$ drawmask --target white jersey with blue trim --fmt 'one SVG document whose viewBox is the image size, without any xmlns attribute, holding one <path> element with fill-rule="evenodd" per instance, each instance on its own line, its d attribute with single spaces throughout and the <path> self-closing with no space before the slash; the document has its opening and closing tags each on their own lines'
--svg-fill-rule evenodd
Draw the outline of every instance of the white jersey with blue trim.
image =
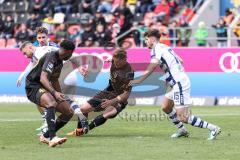
<svg viewBox="0 0 240 160">
<path fill-rule="evenodd" d="M 34 64 L 36 64 L 39 60 L 41 58 L 47 53 L 52 52 L 50 51 L 55 51 L 59 50 L 59 48 L 51 46 L 44 46 L 42 47 L 36 47 L 36 49 L 34 53 L 33 54 L 33 58 L 32 56 L 31 62 Z"/>
<path fill-rule="evenodd" d="M 157 63 L 159 64 L 161 69 L 164 73 L 163 77 L 162 78 L 171 86 L 173 86 L 179 82 L 186 87 L 190 87 L 190 81 L 187 75 L 184 70 L 184 68 L 181 63 L 181 61 L 176 53 L 168 46 L 164 44 L 158 43 L 157 43 L 151 51 L 151 63 Z"/>
</svg>

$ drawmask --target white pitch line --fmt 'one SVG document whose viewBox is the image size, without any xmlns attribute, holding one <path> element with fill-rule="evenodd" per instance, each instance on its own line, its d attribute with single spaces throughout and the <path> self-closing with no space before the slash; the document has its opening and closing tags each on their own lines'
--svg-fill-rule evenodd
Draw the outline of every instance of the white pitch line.
<svg viewBox="0 0 240 160">
<path fill-rule="evenodd" d="M 37 121 L 43 121 L 40 119 L 0 119 L 0 122 L 24 122 Z"/>
</svg>

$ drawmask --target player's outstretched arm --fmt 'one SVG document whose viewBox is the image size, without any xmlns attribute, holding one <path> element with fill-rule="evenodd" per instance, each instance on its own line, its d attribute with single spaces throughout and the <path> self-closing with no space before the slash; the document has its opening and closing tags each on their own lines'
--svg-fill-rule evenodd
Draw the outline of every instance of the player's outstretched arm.
<svg viewBox="0 0 240 160">
<path fill-rule="evenodd" d="M 158 63 L 150 63 L 147 69 L 141 77 L 137 79 L 132 80 L 129 82 L 129 86 L 132 86 L 138 84 L 142 82 L 152 74 L 155 69 L 158 65 Z"/>
<path fill-rule="evenodd" d="M 33 69 L 33 64 L 31 61 L 20 75 L 18 78 L 16 83 L 17 87 L 21 86 L 22 81 L 25 75 L 30 71 L 31 71 L 32 67 Z"/>
</svg>

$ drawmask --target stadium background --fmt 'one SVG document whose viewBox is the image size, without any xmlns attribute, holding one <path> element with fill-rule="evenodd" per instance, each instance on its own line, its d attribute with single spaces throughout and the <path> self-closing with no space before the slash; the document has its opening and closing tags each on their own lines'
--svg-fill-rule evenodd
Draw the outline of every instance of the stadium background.
<svg viewBox="0 0 240 160">
<path fill-rule="evenodd" d="M 185 62 L 184 65 L 192 82 L 192 87 L 193 105 L 240 105 L 240 93 L 238 81 L 240 77 L 239 72 L 239 56 L 235 58 L 235 62 L 233 57 L 224 57 L 226 53 L 230 52 L 234 54 L 239 53 L 240 31 L 240 19 L 238 6 L 240 2 L 236 0 L 172 0 L 167 3 L 163 0 L 158 1 L 144 0 L 140 1 L 130 0 L 126 1 L 118 0 L 114 0 L 90 1 L 86 0 L 80 1 L 76 0 L 42 1 L 36 0 L 26 1 L 2 0 L 0 3 L 1 12 L 0 21 L 0 51 L 1 55 L 0 74 L 1 81 L 0 84 L 0 102 L 7 103 L 16 102 L 24 103 L 28 101 L 24 96 L 24 84 L 17 89 L 16 82 L 17 78 L 24 69 L 28 62 L 21 54 L 17 48 L 23 41 L 28 40 L 35 41 L 35 37 L 34 30 L 40 26 L 45 26 L 49 31 L 49 40 L 53 41 L 57 43 L 63 39 L 67 38 L 73 40 L 78 48 L 76 52 L 79 53 L 95 54 L 100 55 L 104 54 L 111 56 L 114 47 L 120 46 L 128 48 L 128 55 L 130 63 L 148 63 L 149 58 L 147 49 L 144 48 L 142 33 L 150 28 L 158 28 L 162 35 L 161 42 L 172 46 Z M 102 89 L 107 82 L 108 74 L 105 72 L 98 75 L 97 81 L 93 82 L 86 82 L 78 75 L 78 85 L 81 85 L 93 88 L 97 91 Z M 158 104 L 159 95 L 139 101 L 144 95 L 139 97 L 131 103 L 141 105 Z M 151 87 L 138 87 L 133 90 L 143 92 L 145 90 L 151 90 Z M 222 18 L 226 22 L 217 29 L 218 20 Z M 204 30 L 208 33 L 206 34 L 198 30 Z M 142 67 L 140 71 L 137 67 L 137 73 L 145 68 Z M 222 63 L 220 58 L 224 58 Z M 105 67 L 105 71 L 109 69 Z M 81 95 L 79 101 L 81 103 Z"/>
<path fill-rule="evenodd" d="M 205 159 L 232 160 L 239 159 L 239 138 L 240 92 L 239 53 L 240 21 L 239 0 L 169 0 L 169 5 L 161 5 L 164 0 L 126 0 L 127 4 L 120 7 L 121 0 L 0 0 L 0 111 L 0 160 L 29 160 L 56 159 L 60 160 L 75 159 L 100 160 L 104 159 L 125 160 L 181 159 L 200 160 Z M 20 88 L 16 87 L 16 80 L 29 61 L 22 55 L 17 47 L 25 40 L 35 41 L 34 29 L 39 26 L 45 26 L 50 31 L 49 40 L 58 42 L 65 38 L 75 41 L 77 47 L 76 52 L 83 55 L 89 54 L 105 58 L 110 57 L 114 47 L 121 46 L 128 48 L 129 61 L 134 64 L 140 64 L 139 72 L 144 69 L 149 60 L 149 50 L 144 47 L 142 33 L 150 28 L 159 29 L 162 35 L 161 42 L 171 45 L 184 60 L 184 66 L 192 82 L 193 105 L 197 106 L 191 108 L 193 113 L 212 123 L 219 125 L 223 131 L 215 141 L 207 141 L 208 134 L 207 130 L 196 128 L 186 125 L 190 133 L 190 137 L 173 140 L 169 137 L 176 130 L 163 113 L 159 107 L 161 96 L 145 97 L 139 97 L 132 99 L 130 104 L 136 106 L 129 106 L 114 119 L 108 121 L 106 125 L 99 127 L 83 137 L 69 137 L 66 144 L 53 149 L 39 143 L 36 128 L 41 125 L 42 120 L 34 105 L 27 101 L 24 90 L 24 82 Z M 84 87 L 85 91 L 92 88 L 95 92 L 104 88 L 108 75 L 108 66 L 104 66 L 101 73 L 97 77 L 96 82 L 90 82 L 78 75 L 78 85 Z M 76 127 L 76 121 L 72 121 L 57 134 L 62 137 Z M 154 86 L 147 85 L 134 88 L 133 94 L 137 95 L 137 91 L 144 95 L 144 91 L 154 90 Z M 87 97 L 77 95 L 77 99 L 80 104 L 86 101 Z M 226 24 L 217 27 L 217 23 L 222 16 Z"/>
</svg>

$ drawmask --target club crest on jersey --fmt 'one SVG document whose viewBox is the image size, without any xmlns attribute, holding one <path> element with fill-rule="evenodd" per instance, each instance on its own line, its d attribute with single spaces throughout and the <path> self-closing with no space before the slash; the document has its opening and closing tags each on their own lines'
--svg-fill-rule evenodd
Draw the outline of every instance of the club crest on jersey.
<svg viewBox="0 0 240 160">
<path fill-rule="evenodd" d="M 42 93 L 46 92 L 46 90 L 42 88 L 41 89 L 40 87 L 39 92 Z"/>
</svg>

